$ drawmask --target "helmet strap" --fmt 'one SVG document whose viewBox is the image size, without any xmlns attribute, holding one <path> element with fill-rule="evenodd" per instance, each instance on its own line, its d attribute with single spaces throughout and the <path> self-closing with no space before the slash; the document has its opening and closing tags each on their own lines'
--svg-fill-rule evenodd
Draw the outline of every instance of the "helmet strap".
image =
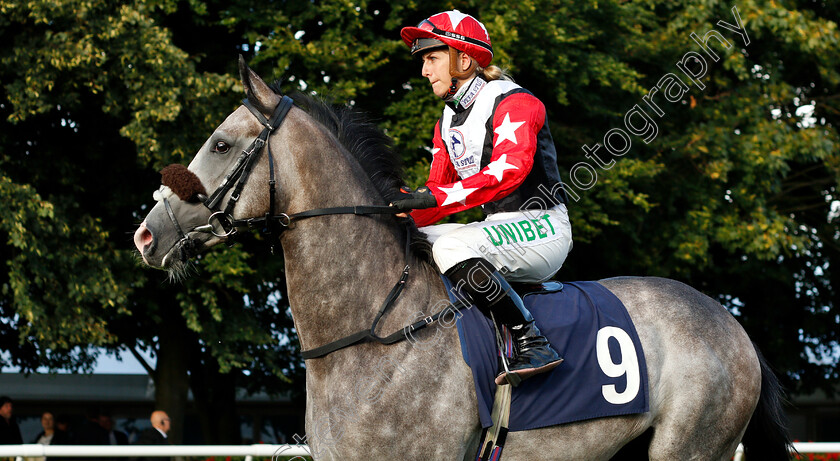
<svg viewBox="0 0 840 461">
<path fill-rule="evenodd" d="M 457 85 L 458 79 L 454 77 L 452 77 L 451 82 L 451 84 L 447 93 L 444 99 L 448 100 L 454 96 L 457 93 L 458 87 Z"/>
<path fill-rule="evenodd" d="M 442 98 L 447 101 L 451 100 L 458 91 L 458 79 L 464 79 L 472 75 L 478 65 L 474 58 L 470 58 L 470 65 L 465 69 L 461 69 L 460 62 L 460 55 L 464 53 L 450 46 L 448 48 L 450 65 L 449 66 L 449 71 L 451 78 L 451 84 L 446 95 Z"/>
<path fill-rule="evenodd" d="M 449 70 L 450 74 L 453 79 L 463 79 L 469 77 L 475 70 L 478 66 L 476 60 L 470 57 L 470 65 L 465 69 L 461 69 L 460 62 L 460 55 L 462 52 L 450 46 L 449 49 L 450 68 Z"/>
</svg>

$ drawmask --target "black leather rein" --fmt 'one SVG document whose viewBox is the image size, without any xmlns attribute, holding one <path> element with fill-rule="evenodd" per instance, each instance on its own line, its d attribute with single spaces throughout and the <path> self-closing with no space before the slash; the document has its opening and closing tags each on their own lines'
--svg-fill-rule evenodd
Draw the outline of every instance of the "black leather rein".
<svg viewBox="0 0 840 461">
<path fill-rule="evenodd" d="M 232 237 L 239 228 L 253 229 L 260 228 L 269 235 L 273 234 L 275 229 L 287 230 L 293 221 L 320 216 L 346 214 L 361 216 L 396 214 L 404 211 L 390 206 L 349 206 L 314 209 L 292 214 L 280 213 L 275 215 L 275 202 L 276 184 L 273 157 L 268 140 L 270 136 L 281 124 L 293 105 L 293 100 L 284 95 L 269 120 L 246 99 L 242 102 L 264 127 L 248 148 L 242 151 L 233 168 L 214 192 L 201 202 L 212 212 L 207 225 L 195 227 L 194 231 L 213 234 L 221 238 Z M 410 267 L 407 263 L 410 255 L 410 226 L 407 225 L 405 252 L 406 265 L 398 281 L 391 290 L 369 328 L 316 348 L 302 351 L 302 358 L 307 359 L 321 358 L 333 352 L 359 343 L 372 341 L 384 344 L 392 344 L 405 340 L 414 332 L 422 329 L 439 318 L 447 309 L 418 321 L 386 337 L 376 335 L 376 328 L 382 318 L 393 305 L 402 291 L 408 278 Z M 264 148 L 267 152 L 269 165 L 269 210 L 266 216 L 233 220 L 232 213 L 259 154 Z M 197 246 L 183 232 L 168 202 L 164 199 L 167 211 L 185 245 L 185 252 Z M 212 223 L 215 219 L 225 233 L 217 233 Z M 232 190 L 223 212 L 220 207 L 222 200 Z"/>
</svg>

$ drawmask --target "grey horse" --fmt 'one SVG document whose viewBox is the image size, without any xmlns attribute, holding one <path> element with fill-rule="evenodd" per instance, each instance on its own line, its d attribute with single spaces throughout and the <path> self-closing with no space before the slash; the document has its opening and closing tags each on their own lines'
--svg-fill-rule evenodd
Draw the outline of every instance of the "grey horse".
<svg viewBox="0 0 840 461">
<path fill-rule="evenodd" d="M 437 310 L 448 298 L 438 272 L 419 251 L 403 252 L 409 235 L 398 219 L 388 215 L 331 214 L 293 221 L 285 216 L 308 210 L 356 205 L 388 205 L 387 188 L 399 184 L 392 153 L 384 135 L 371 132 L 370 125 L 312 102 L 310 108 L 291 107 L 279 127 L 273 125 L 267 136 L 268 155 L 251 141 L 263 134 L 282 98 L 240 59 L 240 75 L 248 98 L 210 136 L 189 165 L 155 194 L 158 202 L 135 233 L 134 242 L 146 265 L 182 272 L 189 258 L 229 238 L 233 223 L 274 213 L 285 230 L 278 236 L 285 262 L 289 301 L 302 349 L 313 349 L 368 327 L 407 264 L 411 271 L 401 294 L 376 329 L 387 334 Z M 790 443 L 781 419 L 780 385 L 738 322 L 717 302 L 681 282 L 661 278 L 623 277 L 599 281 L 623 302 L 636 326 L 645 355 L 649 382 L 649 412 L 642 414 L 596 419 L 509 434 L 504 452 L 505 460 L 596 460 L 619 459 L 683 460 L 730 460 L 742 440 L 750 460 L 787 460 Z M 451 320 L 443 317 L 404 341 L 392 345 L 364 342 L 306 362 L 306 439 L 316 460 L 389 459 L 414 460 L 474 460 L 481 431 L 471 372 L 461 355 L 458 334 Z M 217 189 L 217 203 L 239 198 L 229 216 L 207 205 L 211 200 L 204 188 L 225 183 L 243 151 L 250 149 L 259 156 L 241 190 Z M 267 186 L 276 169 L 276 186 Z M 252 110 L 266 117 L 259 121 Z"/>
</svg>

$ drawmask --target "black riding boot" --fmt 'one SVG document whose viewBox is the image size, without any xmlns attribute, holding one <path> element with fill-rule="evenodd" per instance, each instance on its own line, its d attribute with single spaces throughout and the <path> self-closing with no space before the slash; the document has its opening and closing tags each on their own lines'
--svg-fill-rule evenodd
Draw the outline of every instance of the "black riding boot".
<svg viewBox="0 0 840 461">
<path fill-rule="evenodd" d="M 542 335 L 529 311 L 525 307 L 523 301 L 502 276 L 488 261 L 482 258 L 475 258 L 462 262 L 445 273 L 457 287 L 461 287 L 486 317 L 493 318 L 507 326 L 513 337 L 514 347 L 514 355 L 505 369 L 503 365 L 495 381 L 497 385 L 508 384 L 516 385 L 522 380 L 537 374 L 549 371 L 559 365 L 563 360 L 551 346 L 546 338 Z"/>
</svg>

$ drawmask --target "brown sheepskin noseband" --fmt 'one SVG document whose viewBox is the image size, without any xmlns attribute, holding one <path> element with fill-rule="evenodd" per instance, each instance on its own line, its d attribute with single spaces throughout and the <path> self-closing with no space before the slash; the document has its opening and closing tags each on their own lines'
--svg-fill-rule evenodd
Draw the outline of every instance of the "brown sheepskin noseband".
<svg viewBox="0 0 840 461">
<path fill-rule="evenodd" d="M 191 171 L 186 166 L 179 164 L 173 164 L 163 168 L 160 172 L 162 179 L 162 184 L 170 188 L 174 194 L 178 196 L 182 201 L 190 202 L 197 201 L 197 196 L 200 194 L 207 196 L 207 193 L 200 179 Z"/>
</svg>

